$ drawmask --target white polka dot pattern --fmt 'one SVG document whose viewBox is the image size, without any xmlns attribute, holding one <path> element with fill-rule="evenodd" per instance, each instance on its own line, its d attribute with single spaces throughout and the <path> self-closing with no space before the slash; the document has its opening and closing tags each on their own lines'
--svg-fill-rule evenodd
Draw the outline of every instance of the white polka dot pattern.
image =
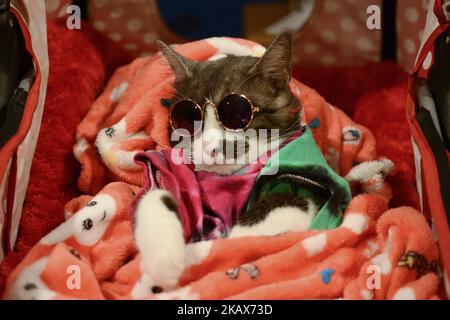
<svg viewBox="0 0 450 320">
<path fill-rule="evenodd" d="M 45 1 L 45 5 L 47 16 L 47 18 L 51 20 L 59 18 L 65 15 L 66 15 L 66 10 L 68 6 L 72 4 L 72 0 L 47 0 Z"/>
<path fill-rule="evenodd" d="M 341 226 L 349 229 L 353 232 L 359 235 L 363 233 L 367 228 L 368 226 L 368 222 L 365 216 L 361 214 L 355 213 L 348 213 L 345 218 Z"/>
<path fill-rule="evenodd" d="M 95 7 L 100 8 L 101 8 L 108 4 L 109 0 L 92 0 L 93 3 Z"/>
<path fill-rule="evenodd" d="M 46 3 L 46 8 L 47 12 L 51 13 L 57 11 L 61 4 L 60 5 L 60 0 L 47 0 Z"/>
<path fill-rule="evenodd" d="M 364 300 L 372 300 L 373 298 L 373 293 L 370 291 L 366 289 L 362 289 L 360 293 Z"/>
<path fill-rule="evenodd" d="M 94 21 L 93 24 L 94 28 L 99 31 L 104 31 L 106 27 L 106 25 L 104 21 L 98 20 L 96 21 Z"/>
<path fill-rule="evenodd" d="M 113 19 L 122 17 L 125 13 L 125 9 L 123 7 L 117 6 L 119 7 L 115 7 L 112 11 L 111 10 L 110 17 L 113 18 Z"/>
<path fill-rule="evenodd" d="M 96 29 L 103 33 L 133 56 L 147 56 L 157 51 L 156 40 L 160 39 L 166 42 L 172 43 L 183 42 L 163 24 L 161 17 L 156 15 L 157 13 L 148 6 L 154 1 L 140 0 L 129 1 L 117 0 L 97 0 L 88 2 L 88 16 L 90 21 Z M 151 11 L 150 15 L 147 13 Z"/>
<path fill-rule="evenodd" d="M 148 14 L 149 3 L 154 1 L 140 0 L 127 1 L 119 0 L 93 0 L 88 2 L 88 13 L 89 21 L 96 30 L 103 33 L 110 39 L 129 52 L 132 56 L 147 56 L 157 51 L 156 40 L 160 39 L 170 43 L 182 42 L 182 39 L 171 32 L 163 23 L 161 18 L 153 10 L 151 15 Z M 46 0 L 46 6 L 47 16 L 50 20 L 59 18 L 67 15 L 66 10 L 68 5 L 72 4 L 72 0 Z"/>
<path fill-rule="evenodd" d="M 326 233 L 321 233 L 317 235 L 306 239 L 302 242 L 303 246 L 307 252 L 309 257 L 312 257 L 318 254 L 323 251 L 327 244 L 327 237 Z"/>
<path fill-rule="evenodd" d="M 327 12 L 332 13 L 336 13 L 339 9 L 339 3 L 335 0 L 325 0 L 325 2 L 324 7 Z"/>
<path fill-rule="evenodd" d="M 136 18 L 135 18 L 128 20 L 127 26 L 128 30 L 132 32 L 137 32 L 143 27 L 143 23 L 140 19 Z"/>
<path fill-rule="evenodd" d="M 415 54 L 416 52 L 416 45 L 414 40 L 408 38 L 406 39 L 405 39 L 403 43 L 405 48 L 407 52 L 407 53 L 411 54 Z"/>
<path fill-rule="evenodd" d="M 335 64 L 346 65 L 378 60 L 380 56 L 381 42 L 381 33 L 377 30 L 368 30 L 366 26 L 367 15 L 366 10 L 369 5 L 381 5 L 381 0 L 362 0 L 358 1 L 346 0 L 324 0 L 317 6 L 321 6 L 301 33 L 295 44 L 295 63 L 299 65 L 331 65 Z M 169 30 L 162 30 L 159 19 L 150 19 L 143 10 L 149 3 L 145 0 L 125 1 L 113 0 L 94 0 L 88 2 L 89 18 L 95 29 L 104 33 L 132 54 L 138 56 L 157 51 L 156 40 L 161 39 L 170 42 L 180 42 Z M 423 33 L 427 8 L 429 0 L 399 0 L 397 21 L 398 39 L 398 56 L 400 65 L 409 71 L 413 66 Z M 65 11 L 71 0 L 46 0 L 47 16 L 52 19 L 66 15 Z"/>
<path fill-rule="evenodd" d="M 298 65 L 323 65 L 327 66 L 332 65 L 352 65 L 369 61 L 377 61 L 380 56 L 381 43 L 380 30 L 369 30 L 365 24 L 368 18 L 366 11 L 369 5 L 381 5 L 381 0 L 362 0 L 358 1 L 346 0 L 339 1 L 335 0 L 325 0 L 320 2 L 316 2 L 317 7 L 315 13 L 310 19 L 303 29 L 299 30 L 294 46 L 294 53 L 296 58 L 294 63 Z"/>
<path fill-rule="evenodd" d="M 350 17 L 346 17 L 341 20 L 341 26 L 342 30 L 348 32 L 352 32 L 356 30 L 356 24 L 354 20 Z"/>
<path fill-rule="evenodd" d="M 407 288 L 402 288 L 398 290 L 394 297 L 394 300 L 416 300 L 416 298 L 414 290 L 406 287 Z"/>
<path fill-rule="evenodd" d="M 357 44 L 358 48 L 364 51 L 369 51 L 373 50 L 374 46 L 374 45 L 371 40 L 367 37 L 361 37 L 357 40 Z"/>
<path fill-rule="evenodd" d="M 397 37 L 398 41 L 397 48 L 397 57 L 399 65 L 409 72 L 412 71 L 415 62 L 422 38 L 426 19 L 429 0 L 398 0 L 397 19 Z"/>
</svg>

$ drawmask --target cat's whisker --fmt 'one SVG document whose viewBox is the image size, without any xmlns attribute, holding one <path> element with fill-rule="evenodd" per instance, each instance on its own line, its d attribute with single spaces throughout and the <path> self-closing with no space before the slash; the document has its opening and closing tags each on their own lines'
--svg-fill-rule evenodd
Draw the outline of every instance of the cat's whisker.
<svg viewBox="0 0 450 320">
<path fill-rule="evenodd" d="M 177 98 L 181 100 L 185 100 L 189 99 L 188 96 L 178 91 L 176 92 L 175 92 L 174 96 Z"/>
<path fill-rule="evenodd" d="M 297 131 L 303 127 L 300 122 L 296 122 L 290 126 L 283 131 L 278 135 L 274 137 L 270 137 L 268 140 L 268 142 L 274 142 L 272 141 L 283 139 L 287 137 Z"/>
</svg>

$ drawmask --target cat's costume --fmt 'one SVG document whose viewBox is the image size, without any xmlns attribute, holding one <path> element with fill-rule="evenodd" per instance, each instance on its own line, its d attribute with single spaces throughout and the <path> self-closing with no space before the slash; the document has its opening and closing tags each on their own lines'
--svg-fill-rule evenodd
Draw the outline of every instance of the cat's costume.
<svg viewBox="0 0 450 320">
<path fill-rule="evenodd" d="M 140 164 L 134 162 L 135 156 L 149 149 L 160 151 L 169 146 L 168 127 L 168 107 L 172 98 L 174 77 L 161 54 L 148 58 L 142 58 L 118 70 L 79 126 L 74 153 L 83 166 L 78 186 L 86 195 L 69 202 L 66 208 L 67 221 L 43 238 L 10 275 L 4 298 L 27 298 L 54 299 L 63 298 L 104 299 L 178 298 L 193 299 L 252 298 L 256 299 L 335 298 L 387 299 L 396 298 L 424 299 L 435 298 L 439 281 L 436 268 L 438 251 L 425 218 L 418 212 L 410 208 L 388 209 L 390 190 L 383 178 L 393 170 L 390 162 L 378 159 L 374 138 L 367 129 L 356 124 L 340 110 L 326 102 L 318 93 L 295 80 L 291 84 L 291 89 L 303 105 L 302 122 L 312 128 L 292 143 L 314 138 L 314 143 L 323 156 L 311 157 L 313 163 L 323 169 L 318 171 L 331 175 L 329 181 L 342 191 L 339 201 L 330 203 L 328 209 L 345 209 L 342 222 L 338 228 L 333 229 L 340 221 L 339 211 L 331 220 L 329 212 L 318 216 L 314 229 L 329 229 L 286 234 L 275 237 L 262 237 L 223 239 L 187 244 L 186 268 L 178 281 L 180 290 L 152 296 L 153 280 L 140 270 L 140 256 L 134 244 L 130 209 L 147 178 Z M 177 46 L 177 51 L 191 60 L 205 60 L 227 54 L 261 56 L 265 49 L 254 43 L 239 39 L 213 38 Z M 184 223 L 186 240 L 212 235 L 207 230 L 225 230 L 247 202 L 247 197 L 241 196 L 220 219 L 205 219 L 199 202 L 191 202 L 193 208 L 185 207 L 185 214 L 193 216 Z M 250 193 L 256 178 L 256 187 L 261 195 L 290 187 L 289 179 L 267 180 L 258 170 L 253 172 L 245 194 Z M 295 156 L 280 164 L 281 174 L 286 168 L 303 178 L 310 170 L 296 172 L 291 161 L 297 164 L 308 157 Z M 337 175 L 346 176 L 354 191 L 358 185 L 360 194 L 349 202 L 349 187 Z M 149 153 L 152 165 L 162 171 L 164 160 L 159 158 L 160 153 Z M 378 271 L 380 288 L 366 286 L 368 278 Z M 155 182 L 166 183 L 170 170 L 159 178 L 155 176 Z M 214 188 L 201 184 L 209 182 L 207 178 L 195 188 Z M 211 200 L 203 199 L 202 206 L 207 202 L 214 210 Z M 293 144 L 280 150 L 289 151 L 289 147 L 302 148 Z M 250 206 L 256 196 L 250 194 Z M 303 162 L 305 169 L 312 163 Z"/>
<path fill-rule="evenodd" d="M 243 210 L 252 206 L 258 199 L 272 193 L 279 193 L 288 192 L 300 193 L 307 189 L 307 185 L 295 181 L 296 176 L 300 178 L 305 177 L 313 182 L 318 178 L 313 173 L 323 172 L 321 179 L 326 179 L 330 186 L 330 200 L 323 207 L 313 222 L 312 229 L 319 229 L 323 230 L 337 228 L 341 222 L 342 214 L 351 198 L 350 188 L 346 180 L 336 174 L 329 166 L 314 141 L 310 129 L 306 128 L 303 132 L 298 133 L 270 158 L 265 153 L 255 162 L 234 175 L 224 176 L 206 172 L 195 172 L 193 165 L 174 163 L 171 152 L 180 152 L 175 149 L 167 149 L 160 152 L 154 151 L 136 155 L 138 160 L 144 167 L 146 179 L 146 186 L 142 192 L 156 188 L 168 190 L 174 197 L 178 206 L 178 213 L 184 228 L 184 236 L 187 241 L 195 241 L 219 238 L 225 235 L 236 221 Z M 291 179 L 282 178 L 287 175 L 292 175 Z"/>
</svg>

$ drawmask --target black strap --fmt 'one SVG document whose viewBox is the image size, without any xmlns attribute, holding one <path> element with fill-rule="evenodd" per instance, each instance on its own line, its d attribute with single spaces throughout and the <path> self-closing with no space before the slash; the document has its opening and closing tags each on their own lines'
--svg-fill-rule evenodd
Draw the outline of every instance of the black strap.
<svg viewBox="0 0 450 320">
<path fill-rule="evenodd" d="M 381 60 L 390 60 L 397 61 L 397 43 L 396 22 L 397 0 L 383 0 L 382 19 L 382 45 Z"/>
<path fill-rule="evenodd" d="M 80 6 L 81 14 L 81 19 L 87 21 L 88 17 L 88 11 L 87 0 L 73 0 L 73 4 L 78 6 L 79 8 Z"/>
<path fill-rule="evenodd" d="M 416 118 L 424 135 L 425 136 L 430 147 L 431 147 L 438 171 L 441 195 L 442 200 L 445 212 L 446 212 L 448 226 L 450 226 L 450 198 L 448 195 L 448 190 L 450 190 L 450 166 L 445 147 L 433 122 L 430 112 L 421 106 L 416 114 Z"/>
<path fill-rule="evenodd" d="M 21 88 L 19 88 L 9 102 L 6 107 L 2 111 L 2 116 L 3 120 L 0 126 L 0 148 L 4 146 L 9 139 L 14 135 L 15 135 L 20 125 L 25 108 L 28 93 Z"/>
<path fill-rule="evenodd" d="M 26 48 L 24 39 L 18 22 L 15 16 L 8 9 L 0 11 L 0 42 L 3 46 L 0 50 L 0 147 L 16 132 L 17 128 L 20 123 L 23 111 L 23 107 L 14 100 L 16 90 L 20 82 L 26 73 L 32 66 L 32 60 Z M 9 8 L 9 1 L 0 0 L 0 8 Z"/>
<path fill-rule="evenodd" d="M 8 11 L 10 7 L 10 0 L 0 0 L 0 12 Z"/>
<path fill-rule="evenodd" d="M 449 59 L 450 53 L 450 44 L 448 43 L 450 38 L 450 30 L 447 30 L 438 37 L 435 43 L 434 56 L 434 64 L 429 74 L 429 82 L 432 94 L 436 104 L 436 107 L 441 129 L 443 140 L 447 150 L 450 151 L 450 103 L 449 99 L 450 93 L 450 63 Z"/>
</svg>

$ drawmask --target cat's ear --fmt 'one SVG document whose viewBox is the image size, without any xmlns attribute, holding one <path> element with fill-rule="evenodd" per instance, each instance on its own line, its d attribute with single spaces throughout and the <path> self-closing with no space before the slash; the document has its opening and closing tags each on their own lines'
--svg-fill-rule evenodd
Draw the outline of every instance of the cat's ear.
<svg viewBox="0 0 450 320">
<path fill-rule="evenodd" d="M 292 74 L 292 36 L 291 32 L 286 31 L 276 36 L 276 37 L 270 45 L 263 56 L 250 71 L 250 73 L 260 74 L 271 79 L 277 88 L 282 88 L 289 84 Z"/>
<path fill-rule="evenodd" d="M 180 81 L 193 76 L 191 70 L 193 62 L 182 56 L 176 52 L 169 46 L 163 42 L 158 40 L 157 43 L 160 50 L 168 62 L 171 68 L 175 75 L 176 79 Z"/>
</svg>

